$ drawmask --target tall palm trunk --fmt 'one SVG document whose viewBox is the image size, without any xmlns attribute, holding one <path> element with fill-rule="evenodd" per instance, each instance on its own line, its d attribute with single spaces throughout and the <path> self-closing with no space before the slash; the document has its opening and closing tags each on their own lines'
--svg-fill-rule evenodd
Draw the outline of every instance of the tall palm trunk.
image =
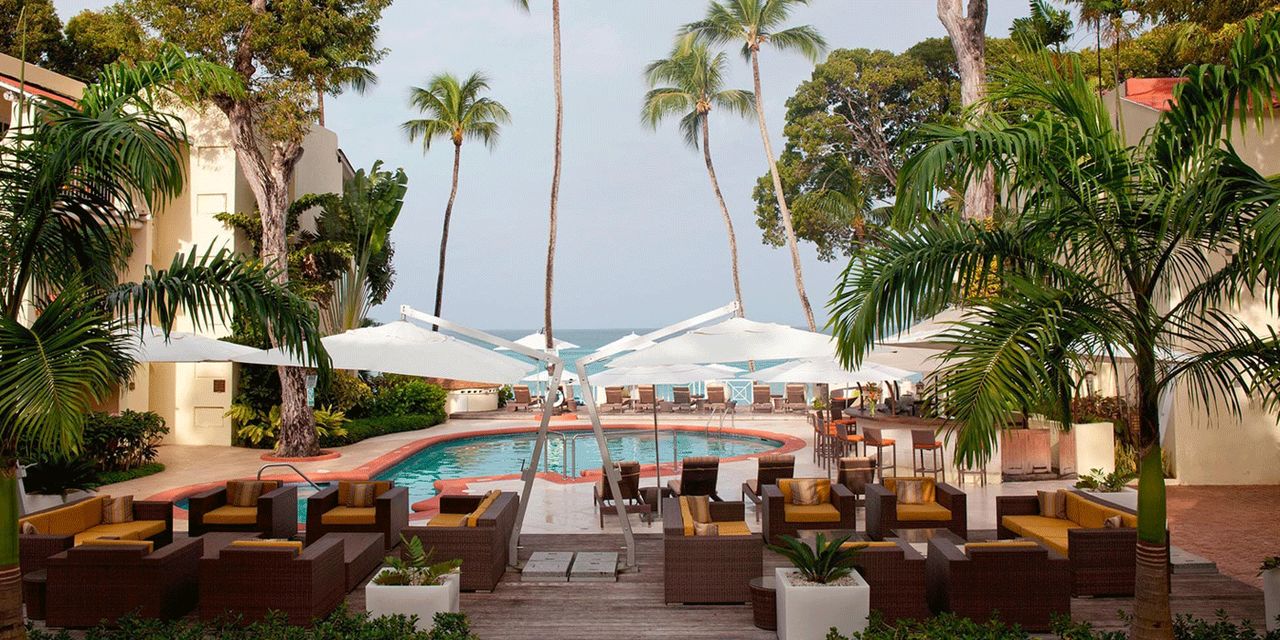
<svg viewBox="0 0 1280 640">
<path fill-rule="evenodd" d="M 760 132 L 768 162 L 774 189 L 792 261 L 794 280 L 804 314 L 810 331 L 817 329 L 813 313 L 805 288 L 799 250 L 789 208 L 786 202 L 783 187 L 768 132 L 763 103 L 759 64 L 758 48 L 752 48 L 751 57 L 755 96 L 755 104 Z"/>
<path fill-rule="evenodd" d="M 325 101 L 324 90 L 318 85 L 316 89 L 317 113 L 317 121 L 320 127 L 325 127 Z"/>
<path fill-rule="evenodd" d="M 18 489 L 18 468 L 16 458 L 9 454 L 2 457 L 0 472 L 0 525 L 3 529 L 0 533 L 0 640 L 21 640 L 26 637 L 22 611 L 21 578 L 19 563 L 18 534 L 18 519 L 20 508 Z"/>
<path fill-rule="evenodd" d="M 1154 343 L 1136 345 L 1134 364 L 1139 396 L 1139 442 L 1145 445 L 1139 471 L 1137 559 L 1135 574 L 1135 601 L 1131 635 L 1134 640 L 1171 640 L 1173 636 L 1169 592 L 1166 490 L 1163 471 L 1159 429 L 1159 404 L 1154 351 Z"/>
<path fill-rule="evenodd" d="M 561 71 L 560 0 L 552 0 L 553 40 L 553 80 L 555 99 L 555 131 L 552 181 L 550 199 L 549 231 L 545 278 L 544 321 L 545 347 L 549 350 L 554 346 L 552 309 L 553 305 L 554 270 L 558 217 L 557 213 L 562 161 L 563 105 Z"/>
<path fill-rule="evenodd" d="M 460 163 L 461 141 L 454 140 L 455 150 L 453 167 L 451 192 L 445 209 L 440 247 L 439 264 L 437 280 L 434 313 L 437 317 L 441 317 L 446 260 L 446 254 L 452 210 L 458 189 Z M 438 331 L 438 326 L 433 325 L 433 331 Z"/>
<path fill-rule="evenodd" d="M 702 121 L 702 145 L 705 164 L 714 194 L 719 205 L 726 228 L 730 252 L 732 281 L 736 300 L 738 305 L 738 317 L 745 317 L 745 311 L 740 283 L 739 264 L 735 230 L 727 205 L 721 191 L 715 171 L 709 146 L 710 142 L 709 131 L 709 118 L 704 114 Z"/>
</svg>

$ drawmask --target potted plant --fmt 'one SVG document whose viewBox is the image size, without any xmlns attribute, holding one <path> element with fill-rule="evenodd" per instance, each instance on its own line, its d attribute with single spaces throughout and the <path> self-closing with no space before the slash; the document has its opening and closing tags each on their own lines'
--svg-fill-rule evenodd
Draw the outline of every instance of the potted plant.
<svg viewBox="0 0 1280 640">
<path fill-rule="evenodd" d="M 1264 560 L 1260 567 L 1259 572 L 1263 582 L 1266 623 L 1267 632 L 1275 631 L 1280 628 L 1280 556 L 1272 556 Z"/>
<path fill-rule="evenodd" d="M 404 551 L 401 556 L 388 556 L 383 567 L 366 588 L 366 609 L 372 617 L 395 615 L 416 616 L 416 627 L 420 630 L 432 629 L 435 614 L 439 612 L 455 613 L 459 611 L 460 560 L 433 562 L 434 550 L 425 552 L 420 538 L 407 538 L 401 535 Z"/>
<path fill-rule="evenodd" d="M 845 547 L 848 536 L 827 540 L 824 534 L 818 533 L 813 547 L 793 537 L 782 535 L 782 545 L 769 545 L 770 549 L 788 559 L 794 566 L 790 568 L 782 567 L 776 569 L 777 632 L 780 640 L 821 640 L 833 628 L 845 635 L 866 630 L 870 608 L 870 585 L 853 569 L 859 546 Z"/>
</svg>

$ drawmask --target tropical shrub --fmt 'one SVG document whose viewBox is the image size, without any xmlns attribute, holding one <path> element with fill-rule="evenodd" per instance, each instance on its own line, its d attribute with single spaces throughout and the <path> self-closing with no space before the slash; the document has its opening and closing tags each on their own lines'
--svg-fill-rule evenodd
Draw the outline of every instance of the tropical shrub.
<svg viewBox="0 0 1280 640">
<path fill-rule="evenodd" d="M 138 412 L 126 410 L 117 416 L 95 411 L 88 415 L 84 426 L 82 450 L 84 456 L 88 458 L 102 471 L 123 471 L 133 469 L 153 462 L 158 454 L 157 448 L 168 431 L 164 419 L 154 412 Z"/>
<path fill-rule="evenodd" d="M 447 399 L 447 392 L 440 386 L 428 383 L 420 379 L 405 376 L 383 375 L 374 379 L 372 386 L 373 393 L 369 401 L 362 405 L 364 414 L 370 417 L 418 415 L 439 415 L 439 422 L 445 419 L 445 403 Z"/>
<path fill-rule="evenodd" d="M 98 472 L 92 462 L 86 458 L 50 452 L 37 454 L 32 458 L 24 459 L 25 464 L 33 465 L 27 468 L 24 480 L 24 489 L 29 493 L 52 495 L 65 495 L 68 491 L 89 490 L 97 486 Z"/>
<path fill-rule="evenodd" d="M 130 617 L 119 620 L 116 625 L 99 627 L 74 635 L 64 630 L 58 631 L 28 627 L 28 640 L 70 640 L 81 637 L 97 640 L 473 640 L 480 640 L 471 631 L 465 613 L 438 613 L 434 619 L 435 627 L 429 631 L 415 630 L 414 618 L 403 616 L 389 616 L 374 618 L 363 612 L 351 612 L 344 605 L 331 615 L 309 627 L 290 626 L 283 616 L 271 615 L 267 620 L 244 625 L 231 618 L 212 622 L 184 619 L 171 621 Z"/>
<path fill-rule="evenodd" d="M 324 406 L 314 410 L 313 414 L 317 435 L 321 439 L 331 437 L 342 437 L 346 435 L 345 425 L 350 422 L 343 411 L 337 410 L 330 406 Z"/>
<path fill-rule="evenodd" d="M 419 430 L 427 428 L 443 422 L 443 417 L 440 413 L 430 415 L 417 415 L 391 416 L 372 418 L 363 418 L 352 420 L 345 425 L 345 434 L 341 436 L 321 436 L 320 443 L 322 447 L 344 446 L 370 438 L 388 434 Z"/>
<path fill-rule="evenodd" d="M 401 534 L 402 550 L 400 554 L 388 556 L 384 559 L 388 569 L 377 574 L 373 580 L 374 584 L 388 586 L 432 586 L 442 584 L 446 576 L 457 572 L 461 565 L 461 560 L 457 559 L 434 562 L 434 549 L 425 550 L 421 538 L 416 537 L 408 538 Z"/>
<path fill-rule="evenodd" d="M 825 640 L 935 640 L 944 638 L 948 640 L 1030 640 L 1032 636 L 1015 625 L 1008 625 L 995 618 L 984 623 L 946 613 L 923 620 L 901 620 L 891 624 L 885 621 L 874 611 L 867 630 L 845 637 L 832 629 Z M 1280 631 L 1267 633 L 1257 631 L 1249 624 L 1236 624 L 1230 621 L 1223 612 L 1214 621 L 1208 621 L 1181 615 L 1173 622 L 1174 640 L 1280 640 Z M 1064 616 L 1054 621 L 1051 637 L 1061 640 L 1127 640 L 1128 635 L 1122 632 L 1094 630 L 1090 624 L 1074 622 Z"/>
<path fill-rule="evenodd" d="M 769 549 L 783 556 L 791 562 L 805 581 L 820 584 L 826 584 L 840 580 L 853 572 L 856 556 L 862 546 L 845 547 L 844 544 L 849 540 L 849 536 L 843 536 L 828 540 L 823 533 L 818 533 L 813 547 L 798 539 L 790 536 L 781 536 L 782 545 L 767 545 Z"/>
<path fill-rule="evenodd" d="M 1126 485 L 1136 477 L 1135 473 L 1119 470 L 1107 473 L 1099 469 L 1093 469 L 1088 473 L 1081 475 L 1075 484 L 1076 488 L 1092 492 L 1117 492 L 1123 490 Z"/>
<path fill-rule="evenodd" d="M 328 385 L 317 389 L 316 402 L 317 406 L 328 406 L 344 413 L 351 418 L 362 417 L 358 412 L 358 408 L 371 400 L 373 391 L 370 386 L 356 374 L 348 371 L 334 371 L 328 381 Z"/>
</svg>

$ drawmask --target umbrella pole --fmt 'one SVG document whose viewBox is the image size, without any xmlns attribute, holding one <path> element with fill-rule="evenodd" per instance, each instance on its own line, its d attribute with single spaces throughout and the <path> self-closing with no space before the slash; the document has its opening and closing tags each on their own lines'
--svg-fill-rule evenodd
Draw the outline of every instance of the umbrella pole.
<svg viewBox="0 0 1280 640">
<path fill-rule="evenodd" d="M 655 394 L 653 409 L 653 422 L 655 441 L 655 468 L 657 488 L 657 513 L 662 516 L 662 491 L 660 449 L 660 442 L 656 393 Z"/>
</svg>

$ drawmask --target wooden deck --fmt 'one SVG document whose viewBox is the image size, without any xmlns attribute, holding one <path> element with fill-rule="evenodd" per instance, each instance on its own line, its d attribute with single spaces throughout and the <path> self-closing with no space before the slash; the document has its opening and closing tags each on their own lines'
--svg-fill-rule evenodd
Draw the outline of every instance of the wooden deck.
<svg viewBox="0 0 1280 640">
<path fill-rule="evenodd" d="M 462 608 L 471 618 L 473 630 L 484 640 L 543 638 L 562 640 L 628 640 L 633 638 L 697 640 L 774 639 L 776 634 L 753 627 L 750 605 L 680 606 L 663 604 L 662 543 L 661 534 L 636 534 L 639 570 L 620 575 L 618 583 L 578 583 L 538 584 L 520 583 L 518 574 L 510 570 L 494 593 L 463 593 Z M 1222 609 L 1232 618 L 1261 621 L 1264 615 L 1261 590 L 1220 574 L 1173 576 L 1172 606 L 1175 615 L 1185 613 L 1209 619 Z M 523 536 L 522 560 L 534 551 L 616 551 L 623 540 L 618 535 L 571 535 L 531 534 Z M 1132 611 L 1131 599 L 1073 599 L 1072 618 L 1091 622 L 1099 629 L 1125 629 L 1119 611 Z M 784 563 L 781 556 L 765 551 L 765 573 Z M 364 609 L 363 588 L 347 597 L 354 611 Z"/>
</svg>

